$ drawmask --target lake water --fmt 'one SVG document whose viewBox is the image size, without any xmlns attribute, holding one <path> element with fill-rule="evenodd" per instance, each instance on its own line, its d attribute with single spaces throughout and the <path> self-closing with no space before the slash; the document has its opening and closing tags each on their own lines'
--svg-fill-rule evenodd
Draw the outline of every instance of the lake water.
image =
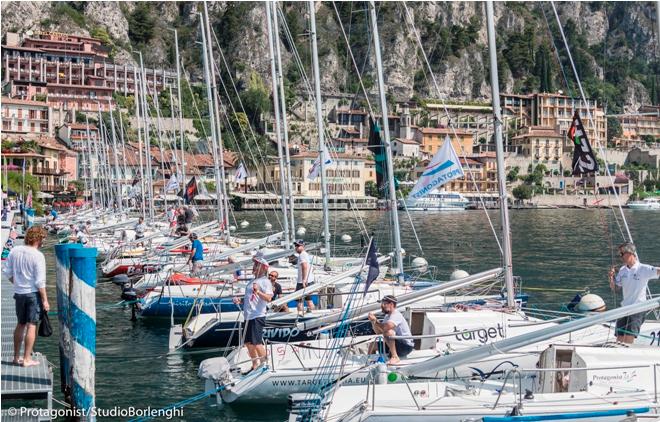
<svg viewBox="0 0 660 422">
<path fill-rule="evenodd" d="M 610 308 L 616 303 L 608 287 L 607 274 L 609 266 L 620 263 L 614 248 L 623 240 L 620 216 L 617 223 L 610 210 L 515 210 L 510 213 L 513 247 L 514 274 L 522 277 L 524 287 L 548 289 L 544 291 L 530 291 L 530 303 L 557 309 L 563 304 L 569 302 L 574 294 L 553 292 L 553 288 L 581 289 L 587 286 L 605 299 Z M 199 363 L 213 353 L 167 356 L 169 323 L 139 320 L 131 323 L 129 309 L 110 308 L 106 305 L 120 301 L 118 288 L 112 284 L 100 282 L 97 291 L 97 325 L 96 404 L 103 408 L 115 407 L 160 408 L 201 393 L 201 383 L 196 374 Z M 418 212 L 410 214 L 425 258 L 437 268 L 438 278 L 445 280 L 456 267 L 473 273 L 500 265 L 500 256 L 495 238 L 483 210 L 451 213 Z M 359 224 L 374 234 L 380 252 L 388 252 L 392 232 L 386 211 L 355 212 L 333 212 L 330 224 L 334 243 L 343 234 L 351 234 L 355 248 L 360 246 Z M 185 407 L 183 421 L 273 421 L 286 419 L 285 407 L 267 407 L 254 403 L 240 407 L 212 408 L 206 399 Z M 660 212 L 626 210 L 625 214 L 642 262 L 660 265 Z M 245 220 L 251 223 L 249 227 L 237 232 L 259 231 L 268 220 L 275 228 L 279 227 L 277 216 L 271 212 L 237 212 L 236 222 Z M 52 338 L 37 340 L 36 350 L 43 352 L 55 366 L 55 396 L 60 400 L 58 364 L 57 331 Z M 320 240 L 321 214 L 317 212 L 299 212 L 296 217 L 296 224 L 307 228 L 307 242 Z M 420 255 L 408 216 L 401 215 L 402 244 L 409 255 Z M 55 304 L 55 270 L 53 248 L 50 244 L 45 250 L 48 262 L 49 280 L 49 296 Z M 491 211 L 487 214 L 495 223 L 498 219 L 498 211 Z M 652 282 L 652 292 L 660 292 L 660 282 Z"/>
</svg>

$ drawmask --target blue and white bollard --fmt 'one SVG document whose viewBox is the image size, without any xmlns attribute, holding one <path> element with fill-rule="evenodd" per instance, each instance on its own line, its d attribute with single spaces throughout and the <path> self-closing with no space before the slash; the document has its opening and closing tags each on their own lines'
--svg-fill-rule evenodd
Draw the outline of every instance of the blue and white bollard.
<svg viewBox="0 0 660 422">
<path fill-rule="evenodd" d="M 81 249 L 83 245 L 76 243 L 62 244 L 55 245 L 56 267 L 56 285 L 57 299 L 58 319 L 60 328 L 59 343 L 61 392 L 66 396 L 70 395 L 72 385 L 70 368 L 71 352 L 71 337 L 69 328 L 70 322 L 69 291 L 71 270 L 71 263 L 69 254 L 72 249 Z"/>
<path fill-rule="evenodd" d="M 96 264 L 97 248 L 77 248 L 69 251 L 72 272 L 71 287 L 69 295 L 70 303 L 70 331 L 72 343 L 71 367 L 72 371 L 72 403 L 75 408 L 82 409 L 89 411 L 95 406 L 95 365 L 96 343 L 96 317 L 95 300 L 96 278 Z M 93 422 L 95 417 L 91 416 L 85 419 Z"/>
</svg>

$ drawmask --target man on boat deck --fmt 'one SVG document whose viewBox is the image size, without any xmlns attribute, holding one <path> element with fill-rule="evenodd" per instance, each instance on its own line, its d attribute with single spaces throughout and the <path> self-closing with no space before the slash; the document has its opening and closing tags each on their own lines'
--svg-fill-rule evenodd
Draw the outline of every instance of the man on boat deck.
<svg viewBox="0 0 660 422">
<path fill-rule="evenodd" d="M 267 275 L 271 283 L 273 292 L 272 300 L 278 299 L 283 293 L 281 285 L 277 281 L 279 274 L 277 271 L 272 271 Z M 288 312 L 289 310 L 287 304 L 284 304 L 273 309 L 274 311 L 279 312 Z"/>
<path fill-rule="evenodd" d="M 10 253 L 7 262 L 4 275 L 14 284 L 15 309 L 17 318 L 17 325 L 14 332 L 14 352 L 13 361 L 14 365 L 31 366 L 39 365 L 38 361 L 32 360 L 32 352 L 36 337 L 36 327 L 41 318 L 42 309 L 45 313 L 50 310 L 46 290 L 46 262 L 43 253 L 39 250 L 47 234 L 46 230 L 40 227 L 31 227 L 25 234 L 25 245 L 15 247 Z M 22 360 L 19 355 L 22 343 L 25 346 Z"/>
<path fill-rule="evenodd" d="M 297 278 L 296 291 L 304 289 L 308 287 L 312 267 L 311 264 L 309 255 L 305 250 L 305 244 L 304 240 L 300 239 L 294 242 L 295 251 L 298 254 L 297 259 Z M 307 312 L 312 312 L 314 309 L 314 305 L 311 296 L 308 295 L 303 298 L 307 303 Z M 299 313 L 303 312 L 304 307 L 302 299 L 299 299 L 297 305 L 297 309 Z"/>
<path fill-rule="evenodd" d="M 273 293 L 271 284 L 265 276 L 267 274 L 269 265 L 262 252 L 257 252 L 253 258 L 253 271 L 254 279 L 247 284 L 243 301 L 243 306 L 244 320 L 246 321 L 245 338 L 244 342 L 252 362 L 252 370 L 256 369 L 261 365 L 267 363 L 267 353 L 263 341 L 263 331 L 265 324 L 265 318 L 267 310 L 267 305 L 272 299 Z M 238 304 L 242 300 L 236 296 L 233 301 Z"/>
<path fill-rule="evenodd" d="M 408 324 L 401 313 L 396 309 L 397 303 L 397 299 L 392 295 L 385 295 L 381 301 L 381 311 L 386 315 L 381 323 L 378 321 L 374 313 L 369 313 L 368 317 L 375 333 L 383 335 L 385 342 L 386 348 L 389 353 L 390 358 L 387 363 L 390 364 L 396 364 L 400 362 L 400 358 L 405 358 L 414 349 L 414 342 L 411 338 L 401 339 L 393 339 L 392 336 L 411 336 L 411 332 Z M 373 342 L 370 347 L 370 354 L 376 353 L 377 344 Z"/>
<path fill-rule="evenodd" d="M 135 238 L 138 239 L 144 238 L 145 234 L 146 226 L 144 223 L 144 219 L 143 217 L 139 217 L 139 221 L 135 224 L 134 228 L 135 234 Z"/>
<path fill-rule="evenodd" d="M 196 233 L 190 233 L 189 238 L 192 242 L 191 249 L 191 253 L 187 263 L 189 265 L 192 261 L 191 271 L 191 275 L 195 275 L 199 273 L 202 268 L 203 264 L 203 246 Z"/>
<path fill-rule="evenodd" d="M 636 251 L 636 247 L 631 243 L 627 242 L 620 245 L 618 248 L 620 256 L 624 264 L 616 274 L 616 267 L 611 268 L 609 274 L 610 287 L 614 291 L 621 290 L 624 296 L 620 306 L 627 306 L 646 301 L 647 297 L 646 293 L 649 280 L 660 277 L 660 267 L 656 267 L 640 263 L 637 258 Z M 616 331 L 617 341 L 625 343 L 631 344 L 638 335 L 645 318 L 645 312 L 643 312 L 618 319 L 616 325 Z"/>
</svg>

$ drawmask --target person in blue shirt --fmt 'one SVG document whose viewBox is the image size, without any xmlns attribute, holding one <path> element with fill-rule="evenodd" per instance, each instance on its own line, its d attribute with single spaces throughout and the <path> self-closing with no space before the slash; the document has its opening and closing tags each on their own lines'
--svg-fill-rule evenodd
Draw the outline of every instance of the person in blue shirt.
<svg viewBox="0 0 660 422">
<path fill-rule="evenodd" d="M 58 214 L 57 212 L 53 207 L 50 212 L 50 214 L 52 217 L 52 221 L 53 221 L 57 220 L 58 216 Z"/>
<path fill-rule="evenodd" d="M 190 264 L 192 261 L 191 271 L 191 275 L 196 275 L 202 268 L 203 262 L 203 246 L 196 233 L 190 233 L 189 238 L 192 242 L 190 256 L 187 263 Z"/>
</svg>

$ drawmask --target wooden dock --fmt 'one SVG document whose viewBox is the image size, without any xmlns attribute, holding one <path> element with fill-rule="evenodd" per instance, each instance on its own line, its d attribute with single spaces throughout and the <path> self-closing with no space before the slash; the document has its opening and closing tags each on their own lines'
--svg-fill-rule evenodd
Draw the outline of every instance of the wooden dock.
<svg viewBox="0 0 660 422">
<path fill-rule="evenodd" d="M 38 352 L 34 354 L 33 359 L 39 362 L 39 366 L 24 367 L 13 364 L 13 333 L 17 323 L 13 293 L 13 285 L 3 277 L 0 286 L 2 316 L 1 323 L 1 357 L 0 386 L 2 406 L 1 421 L 27 421 L 50 420 L 49 414 L 52 408 L 53 372 L 45 356 Z M 31 412 L 22 412 L 14 410 L 26 407 L 25 400 L 44 400 L 47 407 L 42 407 L 38 416 L 39 409 L 35 409 Z M 3 246 L 7 236 L 6 230 L 3 226 L 2 233 Z M 38 338 L 36 342 L 38 348 L 40 341 L 56 341 L 49 339 Z"/>
</svg>

